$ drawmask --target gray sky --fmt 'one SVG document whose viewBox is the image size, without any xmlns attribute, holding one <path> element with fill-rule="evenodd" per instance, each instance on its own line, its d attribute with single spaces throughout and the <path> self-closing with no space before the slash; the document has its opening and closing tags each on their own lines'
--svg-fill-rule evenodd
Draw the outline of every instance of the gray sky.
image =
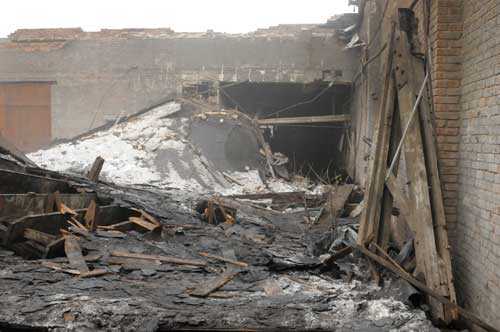
<svg viewBox="0 0 500 332">
<path fill-rule="evenodd" d="M 347 6 L 348 0 L 191 0 L 9 0 L 2 4 L 2 8 L 0 12 L 0 36 L 4 37 L 19 28 L 35 28 L 80 27 L 88 31 L 94 31 L 103 28 L 135 28 L 142 27 L 146 28 L 169 27 L 177 31 L 204 31 L 211 29 L 221 32 L 245 32 L 282 23 L 321 23 L 334 14 L 353 11 L 352 7 Z"/>
</svg>

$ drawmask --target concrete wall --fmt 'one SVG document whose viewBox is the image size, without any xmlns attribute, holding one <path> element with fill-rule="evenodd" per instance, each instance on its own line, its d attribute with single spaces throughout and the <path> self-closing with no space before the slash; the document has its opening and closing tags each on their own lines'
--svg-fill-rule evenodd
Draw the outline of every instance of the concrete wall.
<svg viewBox="0 0 500 332">
<path fill-rule="evenodd" d="M 87 130 L 91 125 L 96 126 L 119 115 L 132 113 L 166 96 L 180 92 L 182 84 L 209 79 L 267 81 L 310 81 L 321 77 L 322 69 L 342 69 L 344 73 L 343 79 L 348 80 L 352 77 L 354 58 L 351 52 L 346 52 L 331 29 L 319 31 L 296 28 L 292 31 L 267 33 L 263 31 L 248 35 L 202 34 L 144 34 L 115 31 L 98 33 L 86 33 L 76 29 L 66 32 L 51 31 L 42 33 L 32 33 L 28 30 L 13 34 L 10 39 L 0 43 L 0 81 L 37 80 L 57 81 L 53 88 L 53 138 L 71 137 Z"/>
</svg>

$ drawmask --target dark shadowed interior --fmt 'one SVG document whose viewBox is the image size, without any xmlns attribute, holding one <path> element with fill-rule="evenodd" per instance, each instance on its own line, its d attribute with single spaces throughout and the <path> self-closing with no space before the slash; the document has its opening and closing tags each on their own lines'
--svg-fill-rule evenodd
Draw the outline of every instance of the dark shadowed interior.
<svg viewBox="0 0 500 332">
<path fill-rule="evenodd" d="M 269 118 L 300 117 L 342 114 L 347 112 L 349 105 L 350 87 L 342 82 L 315 81 L 310 83 L 278 82 L 243 82 L 239 84 L 228 82 L 221 82 L 220 97 L 221 105 L 225 108 L 232 109 L 236 108 L 254 118 L 263 119 Z M 320 177 L 326 180 L 331 180 L 344 168 L 344 160 L 341 152 L 345 144 L 346 125 L 341 123 L 316 123 L 312 124 L 293 124 L 268 126 L 265 132 L 266 139 L 270 144 L 273 152 L 281 152 L 290 158 L 289 170 L 315 177 Z"/>
</svg>

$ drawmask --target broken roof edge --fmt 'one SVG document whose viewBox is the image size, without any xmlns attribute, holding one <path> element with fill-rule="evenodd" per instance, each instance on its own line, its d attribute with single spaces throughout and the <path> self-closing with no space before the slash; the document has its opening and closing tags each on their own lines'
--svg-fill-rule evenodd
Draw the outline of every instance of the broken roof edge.
<svg viewBox="0 0 500 332">
<path fill-rule="evenodd" d="M 6 41 L 17 43 L 56 42 L 61 42 L 81 40 L 137 39 L 164 39 L 187 38 L 211 38 L 215 37 L 238 38 L 247 37 L 251 38 L 260 37 L 264 38 L 273 37 L 278 37 L 297 36 L 304 32 L 328 35 L 333 35 L 338 30 L 342 30 L 351 24 L 360 15 L 357 13 L 343 13 L 334 15 L 324 23 L 295 23 L 279 24 L 239 33 L 231 33 L 211 30 L 192 32 L 174 31 L 171 27 L 148 28 L 105 28 L 95 31 L 85 31 L 81 27 L 63 28 L 24 28 L 18 29 L 8 35 Z"/>
<path fill-rule="evenodd" d="M 37 168 L 39 167 L 32 161 L 22 152 L 13 144 L 3 137 L 0 132 L 0 154 L 3 154 L 11 156 L 14 160 L 26 166 Z"/>
</svg>

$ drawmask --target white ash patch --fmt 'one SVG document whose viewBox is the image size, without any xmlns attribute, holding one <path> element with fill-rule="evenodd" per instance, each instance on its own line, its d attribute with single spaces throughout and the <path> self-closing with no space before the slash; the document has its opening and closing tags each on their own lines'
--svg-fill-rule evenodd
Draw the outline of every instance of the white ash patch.
<svg viewBox="0 0 500 332">
<path fill-rule="evenodd" d="M 197 194 L 218 193 L 225 195 L 272 192 L 301 191 L 307 190 L 308 181 L 296 181 L 289 183 L 283 180 L 270 180 L 267 189 L 257 170 L 249 169 L 245 172 L 227 172 L 217 169 L 203 156 L 193 146 L 188 137 L 190 122 L 189 118 L 178 117 L 174 118 L 168 116 L 180 111 L 180 104 L 171 102 L 108 129 L 91 134 L 75 142 L 63 143 L 47 149 L 31 153 L 28 157 L 40 166 L 55 171 L 79 174 L 83 175 L 88 171 L 97 156 L 102 156 L 105 160 L 100 179 L 122 185 L 137 185 L 152 186 L 162 189 L 178 189 Z"/>
</svg>

